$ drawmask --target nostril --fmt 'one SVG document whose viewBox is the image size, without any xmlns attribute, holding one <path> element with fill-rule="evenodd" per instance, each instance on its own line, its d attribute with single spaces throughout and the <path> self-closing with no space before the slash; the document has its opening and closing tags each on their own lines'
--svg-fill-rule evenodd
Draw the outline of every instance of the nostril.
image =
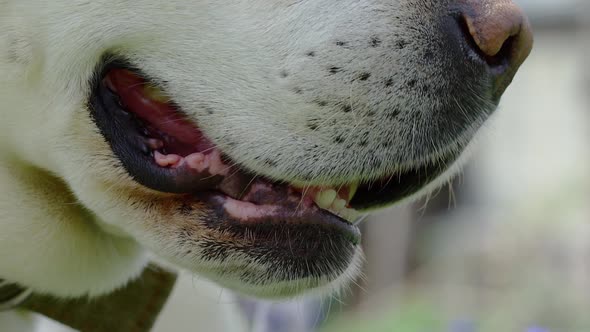
<svg viewBox="0 0 590 332">
<path fill-rule="evenodd" d="M 503 43 L 502 47 L 498 53 L 494 55 L 490 56 L 486 56 L 486 61 L 492 66 L 508 65 L 510 61 L 511 57 L 513 53 L 513 48 L 516 38 L 515 36 L 511 36 Z"/>
<path fill-rule="evenodd" d="M 515 36 L 508 36 L 501 45 L 499 51 L 489 51 L 489 49 L 481 46 L 481 41 L 476 40 L 472 31 L 473 31 L 465 17 L 462 16 L 457 18 L 457 22 L 465 39 L 466 43 L 474 54 L 476 56 L 487 64 L 493 72 L 500 74 L 510 66 L 513 49 L 516 38 Z"/>
</svg>

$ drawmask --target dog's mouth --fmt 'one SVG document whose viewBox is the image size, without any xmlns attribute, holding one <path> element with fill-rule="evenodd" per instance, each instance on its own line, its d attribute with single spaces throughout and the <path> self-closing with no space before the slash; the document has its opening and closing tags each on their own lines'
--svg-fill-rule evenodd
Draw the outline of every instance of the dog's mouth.
<svg viewBox="0 0 590 332">
<path fill-rule="evenodd" d="M 208 139 L 199 128 L 198 124 L 189 119 L 165 93 L 138 71 L 125 66 L 111 64 L 104 69 L 93 88 L 90 104 L 95 122 L 128 173 L 140 184 L 160 192 L 191 195 L 207 204 L 225 220 L 230 220 L 242 226 L 267 225 L 305 225 L 317 227 L 327 227 L 343 235 L 351 242 L 357 244 L 360 240 L 359 229 L 353 224 L 360 215 L 354 208 L 368 208 L 393 202 L 416 192 L 443 172 L 454 157 L 433 166 L 424 166 L 371 183 L 362 184 L 356 183 L 335 187 L 309 186 L 300 187 L 284 182 L 273 181 L 250 171 L 233 162 Z"/>
</svg>

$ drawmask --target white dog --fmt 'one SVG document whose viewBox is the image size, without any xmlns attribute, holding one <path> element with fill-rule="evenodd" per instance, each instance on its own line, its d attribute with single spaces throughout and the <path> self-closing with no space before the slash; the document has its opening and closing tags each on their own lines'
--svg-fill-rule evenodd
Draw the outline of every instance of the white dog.
<svg viewBox="0 0 590 332">
<path fill-rule="evenodd" d="M 499 98 L 530 51 L 532 40 L 527 20 L 511 0 L 148 0 L 126 1 L 102 0 L 0 0 L 0 278 L 58 297 L 94 296 L 111 292 L 139 275 L 147 263 L 147 250 L 169 262 L 241 292 L 263 297 L 286 297 L 308 290 L 335 290 L 355 276 L 362 257 L 359 232 L 353 222 L 360 211 L 388 205 L 444 182 L 472 137 L 496 107 Z"/>
</svg>

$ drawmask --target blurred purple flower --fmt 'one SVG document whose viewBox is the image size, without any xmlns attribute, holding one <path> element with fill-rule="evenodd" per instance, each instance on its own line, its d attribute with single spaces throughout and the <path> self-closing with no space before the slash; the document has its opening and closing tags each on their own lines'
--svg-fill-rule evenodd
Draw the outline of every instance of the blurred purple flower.
<svg viewBox="0 0 590 332">
<path fill-rule="evenodd" d="M 474 322 L 470 320 L 457 320 L 453 322 L 452 321 L 450 328 L 450 332 L 475 332 L 477 331 L 475 322 Z"/>
<path fill-rule="evenodd" d="M 528 332 L 550 332 L 549 330 L 541 327 L 530 327 L 525 331 Z"/>
</svg>

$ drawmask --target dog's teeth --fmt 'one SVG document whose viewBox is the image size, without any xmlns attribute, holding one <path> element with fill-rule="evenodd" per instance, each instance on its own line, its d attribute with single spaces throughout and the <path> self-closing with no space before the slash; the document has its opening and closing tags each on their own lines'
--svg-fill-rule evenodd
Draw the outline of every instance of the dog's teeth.
<svg viewBox="0 0 590 332">
<path fill-rule="evenodd" d="M 225 176 L 229 175 L 230 168 L 221 160 L 221 156 L 219 151 L 215 150 L 208 154 L 198 153 L 194 153 L 190 155 L 185 157 L 186 164 L 191 168 L 200 172 L 207 171 L 211 176 L 220 175 Z"/>
<path fill-rule="evenodd" d="M 164 155 L 158 151 L 154 151 L 154 158 L 156 162 L 159 166 L 164 167 L 172 166 L 177 164 L 183 159 L 181 156 L 173 154 Z"/>
<path fill-rule="evenodd" d="M 188 166 L 193 169 L 198 170 L 196 171 L 202 172 L 209 167 L 209 162 L 205 155 L 201 153 L 193 153 L 185 158 Z"/>
<path fill-rule="evenodd" d="M 336 198 L 332 204 L 331 209 L 336 212 L 339 212 L 345 209 L 346 203 L 347 202 L 343 199 L 338 198 L 337 200 Z"/>
<path fill-rule="evenodd" d="M 316 204 L 321 208 L 326 209 L 330 207 L 334 201 L 337 195 L 336 191 L 332 189 L 327 190 L 323 191 L 317 193 L 314 200 L 315 200 Z"/>
<path fill-rule="evenodd" d="M 350 202 L 356 193 L 358 189 L 360 183 L 356 182 L 352 184 L 351 184 L 348 189 L 348 201 Z"/>
</svg>

